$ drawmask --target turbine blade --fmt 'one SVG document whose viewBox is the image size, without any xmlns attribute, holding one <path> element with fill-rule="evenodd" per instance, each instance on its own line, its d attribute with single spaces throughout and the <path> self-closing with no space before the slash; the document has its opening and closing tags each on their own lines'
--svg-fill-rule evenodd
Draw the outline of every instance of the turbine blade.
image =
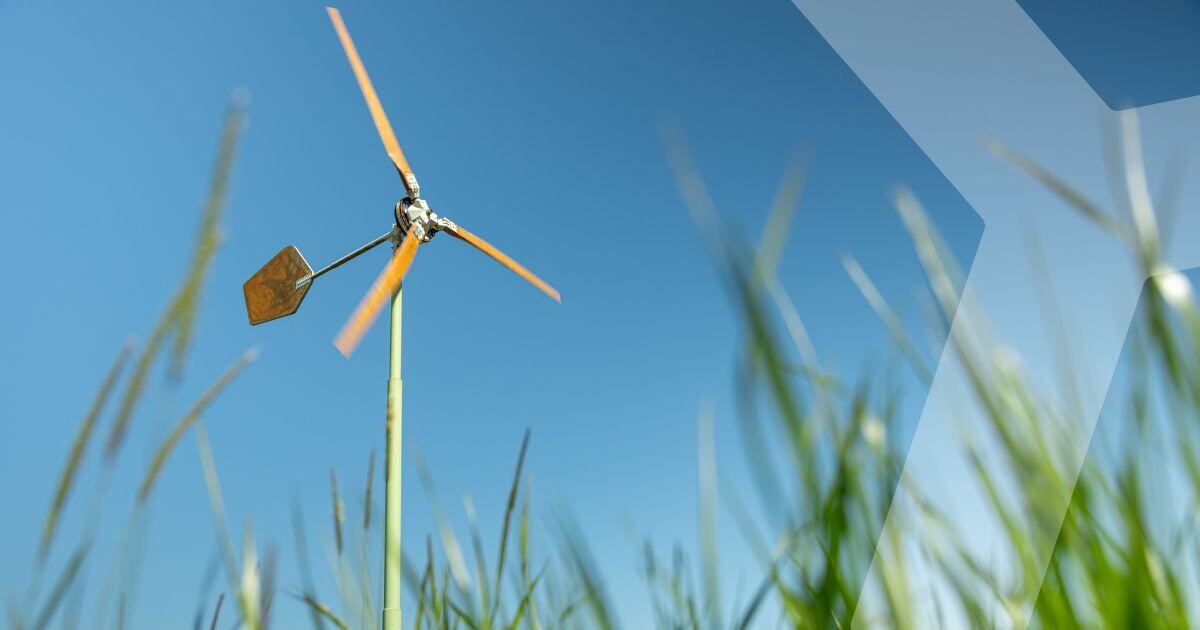
<svg viewBox="0 0 1200 630">
<path fill-rule="evenodd" d="M 411 197 L 420 196 L 416 180 L 400 146 L 355 46 L 338 10 L 332 7 L 327 7 L 327 11 L 343 47 L 369 109 L 380 137 L 390 158 L 402 177 L 405 187 Z"/>
<path fill-rule="evenodd" d="M 445 232 L 470 244 L 520 276 L 532 284 L 557 302 L 561 303 L 561 297 L 557 290 L 511 258 L 481 238 L 459 226 L 452 224 L 442 227 Z"/>
<path fill-rule="evenodd" d="M 392 258 L 358 305 L 335 339 L 334 344 L 344 356 L 349 357 L 376 318 L 382 307 L 400 285 L 414 258 L 419 242 L 414 233 L 410 230 L 394 253 Z"/>
</svg>

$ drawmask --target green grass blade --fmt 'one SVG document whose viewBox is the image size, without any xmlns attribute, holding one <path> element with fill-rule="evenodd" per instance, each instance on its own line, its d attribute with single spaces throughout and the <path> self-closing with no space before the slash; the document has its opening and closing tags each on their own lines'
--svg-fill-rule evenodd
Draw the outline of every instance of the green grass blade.
<svg viewBox="0 0 1200 630">
<path fill-rule="evenodd" d="M 336 469 L 330 469 L 331 492 L 331 511 L 335 534 L 336 549 L 339 559 L 343 554 L 344 545 L 343 528 L 345 518 L 344 511 L 344 507 L 340 497 L 339 488 L 337 480 Z"/>
<path fill-rule="evenodd" d="M 32 627 L 40 629 L 46 628 L 60 607 L 69 589 L 78 577 L 91 548 L 91 540 L 86 540 L 78 545 L 60 574 L 35 620 Z"/>
<path fill-rule="evenodd" d="M 1072 207 L 1091 220 L 1098 226 L 1116 236 L 1124 242 L 1130 243 L 1132 235 L 1127 226 L 1121 223 L 1113 216 L 1066 182 L 1028 157 L 997 141 L 988 142 L 989 150 L 1050 190 Z"/>
<path fill-rule="evenodd" d="M 806 169 L 803 162 L 798 156 L 790 161 L 782 178 L 761 236 L 757 259 L 757 265 L 760 273 L 766 278 L 774 278 L 779 267 L 790 226 L 800 200 L 806 179 Z"/>
<path fill-rule="evenodd" d="M 214 630 L 216 629 L 225 595 L 223 593 L 219 595 L 209 626 L 209 630 Z"/>
<path fill-rule="evenodd" d="M 198 235 L 198 244 L 181 287 L 156 322 L 135 364 L 123 394 L 106 444 L 105 458 L 110 465 L 114 462 L 127 433 L 137 407 L 145 390 L 149 372 L 169 335 L 175 332 L 176 342 L 172 352 L 172 362 L 180 369 L 193 329 L 200 282 L 211 263 L 219 231 L 219 211 L 224 202 L 224 189 L 241 125 L 242 107 L 236 94 L 226 119 L 215 177 L 221 184 L 213 189 L 220 194 L 216 197 L 210 196 L 210 211 L 206 211 L 205 220 Z"/>
<path fill-rule="evenodd" d="M 202 422 L 197 422 L 195 428 L 197 448 L 200 458 L 220 553 L 230 587 L 241 599 L 239 565 L 236 552 L 227 525 L 223 500 L 212 449 Z"/>
<path fill-rule="evenodd" d="M 884 298 L 870 278 L 854 257 L 847 254 L 842 256 L 842 263 L 852 280 L 889 332 L 893 342 L 901 351 L 921 381 L 927 384 L 932 382 L 932 369 L 921 355 L 916 345 L 906 331 L 900 319 Z"/>
<path fill-rule="evenodd" d="M 368 470 L 364 496 L 364 507 L 363 528 L 364 532 L 369 532 L 372 518 L 373 489 L 374 481 L 374 473 L 376 457 L 376 452 L 372 449 L 369 459 Z"/>
<path fill-rule="evenodd" d="M 130 341 L 125 343 L 117 357 L 111 365 L 84 418 L 77 429 L 67 460 L 60 474 L 50 508 L 44 522 L 39 548 L 39 557 L 43 562 L 49 551 L 64 507 L 75 482 L 94 429 L 110 395 L 132 352 L 133 345 Z"/>
<path fill-rule="evenodd" d="M 495 598 L 490 608 L 488 623 L 489 627 L 499 606 L 501 583 L 507 556 L 510 526 L 516 503 L 523 468 L 532 430 L 527 428 L 525 432 L 519 452 L 517 463 L 507 501 L 503 520 L 493 590 Z"/>
<path fill-rule="evenodd" d="M 239 139 L 242 132 L 246 97 L 240 93 L 234 93 L 226 115 L 221 139 L 194 253 L 181 291 L 174 305 L 176 326 L 170 359 L 171 372 L 178 377 L 182 375 L 184 363 L 193 335 L 201 298 L 203 283 L 221 239 L 220 226 L 221 215 L 227 199 L 229 184 Z"/>
<path fill-rule="evenodd" d="M 317 600 L 314 596 L 306 592 L 293 593 L 293 596 L 303 602 L 312 613 L 329 622 L 341 630 L 349 630 L 348 624 L 338 616 L 326 605 Z"/>
<path fill-rule="evenodd" d="M 218 380 L 206 391 L 175 425 L 156 451 L 140 485 L 138 496 L 139 502 L 145 502 L 149 496 L 169 457 L 178 443 L 190 428 L 198 422 L 201 415 L 232 382 L 240 374 L 258 357 L 258 349 L 251 348 L 220 376 Z"/>
<path fill-rule="evenodd" d="M 315 597 L 316 593 L 308 549 L 308 541 L 304 518 L 297 498 L 293 495 L 291 504 L 293 541 L 302 584 L 303 592 L 311 594 Z M 318 630 L 324 630 L 323 618 L 317 611 L 310 609 L 310 619 L 314 628 Z"/>
</svg>

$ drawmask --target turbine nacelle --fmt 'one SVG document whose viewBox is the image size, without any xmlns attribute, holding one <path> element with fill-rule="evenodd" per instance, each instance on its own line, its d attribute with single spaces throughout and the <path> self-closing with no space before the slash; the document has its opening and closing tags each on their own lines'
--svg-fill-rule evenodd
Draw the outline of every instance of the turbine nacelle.
<svg viewBox="0 0 1200 630">
<path fill-rule="evenodd" d="M 414 232 L 415 237 L 422 243 L 428 243 L 440 228 L 439 221 L 442 221 L 430 208 L 425 200 L 421 198 L 412 198 L 406 197 L 395 205 L 395 218 L 402 234 L 406 234 L 410 231 Z"/>
</svg>

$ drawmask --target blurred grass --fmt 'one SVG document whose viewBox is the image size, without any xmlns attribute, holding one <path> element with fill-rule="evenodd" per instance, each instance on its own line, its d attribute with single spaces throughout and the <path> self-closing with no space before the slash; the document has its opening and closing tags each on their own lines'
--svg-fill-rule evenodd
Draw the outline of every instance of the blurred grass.
<svg viewBox="0 0 1200 630">
<path fill-rule="evenodd" d="M 226 115 L 217 158 L 192 258 L 181 285 L 153 328 L 134 365 L 109 434 L 105 455 L 110 462 L 115 458 L 122 445 L 135 411 L 145 388 L 150 369 L 159 356 L 162 345 L 169 337 L 175 339 L 170 354 L 170 368 L 177 377 L 182 375 L 202 294 L 203 284 L 220 241 L 220 220 L 227 196 L 229 183 L 238 144 L 243 127 L 245 105 L 247 98 L 242 92 L 233 95 Z"/>
<path fill-rule="evenodd" d="M 241 372 L 245 370 L 257 357 L 257 349 L 252 349 L 244 354 L 223 374 L 219 378 L 184 415 L 172 428 L 155 453 L 142 481 L 138 494 L 139 501 L 146 501 L 172 452 L 187 431 L 199 421 L 201 415 Z"/>
<path fill-rule="evenodd" d="M 1112 201 L 1124 214 L 1107 211 L 1021 153 L 994 142 L 993 150 L 1130 249 L 1132 266 L 1148 280 L 1131 336 L 1141 346 L 1132 355 L 1130 389 L 1111 396 L 1105 425 L 1116 427 L 1115 455 L 1102 457 L 1095 441 L 1079 481 L 1072 483 L 1085 418 L 1079 417 L 1070 392 L 1058 398 L 1027 373 L 987 327 L 986 316 L 963 292 L 963 275 L 913 193 L 900 189 L 893 200 L 924 270 L 934 309 L 927 321 L 934 339 L 942 338 L 966 373 L 969 401 L 983 410 L 988 434 L 962 444 L 1011 553 L 1005 558 L 980 558 L 962 544 L 943 518 L 913 489 L 914 505 L 892 505 L 902 455 L 888 439 L 895 424 L 896 393 L 888 388 L 889 375 L 862 374 L 859 385 L 847 391 L 826 378 L 790 300 L 781 291 L 768 260 L 778 259 L 779 242 L 753 250 L 717 214 L 677 132 L 666 134 L 668 156 L 683 197 L 709 249 L 744 326 L 744 351 L 738 383 L 744 441 L 765 510 L 781 513 L 770 526 L 747 518 L 743 507 L 732 507 L 751 547 L 758 549 L 782 623 L 796 627 L 847 627 L 853 623 L 889 627 L 1191 627 L 1200 624 L 1200 554 L 1194 531 L 1200 492 L 1200 320 L 1189 280 L 1166 266 L 1141 156 L 1136 117 L 1128 112 L 1119 119 L 1118 190 L 1127 198 Z M 681 552 L 667 564 L 648 551 L 646 565 L 659 627 L 704 628 L 739 624 L 704 617 L 717 594 L 707 578 L 698 587 Z M 848 254 L 843 264 L 920 381 L 930 382 L 929 361 L 860 265 Z M 999 447 L 1000 461 L 985 460 L 978 440 L 993 440 Z M 883 539 L 878 539 L 885 516 L 904 523 Z M 935 586 L 912 576 L 921 564 L 933 569 Z M 716 561 L 716 551 L 701 542 L 701 564 Z M 1052 550 L 1049 572 L 1041 565 L 1041 549 Z M 767 226 L 788 224 L 775 208 Z M 874 595 L 871 606 L 860 608 L 860 598 Z M 760 604 L 753 600 L 742 609 L 755 612 Z M 1069 502 L 1065 523 L 1058 519 Z M 955 319 L 968 325 L 950 328 Z"/>
<path fill-rule="evenodd" d="M 83 461 L 84 454 L 93 432 L 108 399 L 133 349 L 133 342 L 126 342 L 117 358 L 113 362 L 87 413 L 78 428 L 70 449 L 66 463 L 61 471 L 52 502 L 44 523 L 39 552 L 43 556 L 48 553 L 61 516 Z"/>
<path fill-rule="evenodd" d="M 110 368 L 78 428 L 61 471 L 45 517 L 34 566 L 24 597 L 7 596 L 7 624 L 14 628 L 45 628 L 62 612 L 63 627 L 74 627 L 80 622 L 83 598 L 81 576 L 87 573 L 103 513 L 113 469 L 119 464 L 118 456 L 148 386 L 152 365 L 167 352 L 163 344 L 173 338 L 169 367 L 177 382 L 182 375 L 206 278 L 220 241 L 220 222 L 244 116 L 244 96 L 235 93 L 227 111 L 211 183 L 192 256 L 175 296 L 155 323 L 146 341 L 135 355 L 133 342 L 126 344 Z M 218 379 L 154 449 L 112 562 L 90 609 L 94 611 L 93 627 L 122 627 L 129 621 L 140 555 L 135 547 L 145 520 L 143 508 L 176 446 L 190 427 L 199 427 L 200 418 L 217 397 L 252 360 L 256 351 L 250 350 Z M 46 594 L 41 591 L 47 571 L 55 567 L 54 546 L 86 462 L 86 454 L 105 415 L 108 400 L 123 381 L 123 389 L 111 425 L 99 476 L 91 488 L 92 497 L 87 511 L 79 516 L 83 531 L 69 556 L 59 565 Z M 125 372 L 132 357 L 133 368 Z"/>
</svg>

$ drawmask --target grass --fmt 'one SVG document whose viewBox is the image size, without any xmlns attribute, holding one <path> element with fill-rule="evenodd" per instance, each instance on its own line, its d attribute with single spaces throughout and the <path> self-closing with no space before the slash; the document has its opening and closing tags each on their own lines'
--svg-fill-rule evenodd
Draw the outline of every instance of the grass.
<svg viewBox="0 0 1200 630">
<path fill-rule="evenodd" d="M 227 113 L 207 201 L 192 256 L 179 289 L 157 320 L 141 349 L 128 341 L 113 362 L 76 431 L 45 516 L 37 554 L 26 591 L 22 596 L 8 595 L 6 615 L 10 628 L 45 628 L 59 618 L 65 627 L 75 627 L 82 623 L 79 603 L 83 590 L 80 579 L 94 559 L 94 541 L 105 511 L 111 481 L 132 422 L 137 416 L 150 381 L 151 371 L 160 358 L 167 357 L 172 375 L 182 378 L 206 277 L 220 240 L 220 222 L 243 119 L 243 99 L 235 95 Z M 146 521 L 143 507 L 178 441 L 189 428 L 198 427 L 203 412 L 253 359 L 255 351 L 248 351 L 188 410 L 159 445 L 145 471 L 132 511 L 126 519 L 121 542 L 114 551 L 99 593 L 87 608 L 93 612 L 91 627 L 125 627 L 135 595 L 136 581 L 128 577 L 137 573 L 140 557 L 135 547 Z M 97 482 L 93 484 L 86 512 L 74 515 L 83 523 L 83 533 L 52 577 L 48 574 L 55 565 L 55 549 L 61 524 L 67 515 L 97 432 L 108 413 L 108 402 L 119 388 L 121 392 L 112 419 Z"/>
<path fill-rule="evenodd" d="M 1136 118 L 1127 112 L 1113 135 L 1114 212 L 1012 148 L 993 143 L 992 150 L 1129 248 L 1131 265 L 1148 280 L 1115 388 L 1076 482 L 1074 468 L 1083 427 L 1070 391 L 1054 392 L 1022 370 L 987 327 L 985 314 L 963 293 L 964 276 L 912 191 L 898 190 L 893 199 L 926 278 L 924 330 L 910 330 L 851 254 L 841 260 L 849 277 L 889 333 L 894 361 L 905 363 L 919 382 L 930 383 L 939 348 L 924 349 L 918 338 L 946 339 L 945 352 L 961 365 L 967 380 L 963 394 L 983 414 L 986 434 L 962 445 L 1009 551 L 1003 559 L 978 557 L 901 473 L 904 453 L 898 443 L 902 389 L 895 368 L 863 372 L 854 383 L 841 382 L 825 368 L 777 271 L 805 178 L 800 161 L 790 164 L 757 245 L 739 240 L 716 210 L 677 130 L 665 133 L 668 162 L 741 324 L 736 379 L 738 425 L 753 484 L 752 493 L 719 492 L 712 405 L 703 403 L 698 420 L 699 540 L 675 545 L 665 555 L 648 542 L 630 575 L 644 579 L 655 625 L 662 628 L 845 627 L 1188 627 L 1200 625 L 1200 545 L 1195 533 L 1200 491 L 1200 312 L 1188 278 L 1165 267 L 1159 223 L 1171 224 L 1172 208 L 1155 209 L 1142 164 Z M 494 553 L 489 554 L 469 495 L 463 503 L 468 525 L 465 537 L 451 529 L 429 468 L 418 459 L 418 472 L 438 528 L 403 556 L 404 580 L 411 602 L 405 623 L 412 628 L 617 628 L 625 602 L 612 601 L 587 542 L 587 531 L 566 512 L 557 513 L 546 535 L 537 534 L 524 462 L 532 439 L 527 431 L 518 449 Z M 87 606 L 95 628 L 123 628 L 136 601 L 128 576 L 138 563 L 135 542 L 145 524 L 142 509 L 182 438 L 190 431 L 196 438 L 230 603 L 199 606 L 194 626 L 266 628 L 276 605 L 300 605 L 314 628 L 376 628 L 379 567 L 372 564 L 375 453 L 367 459 L 361 519 L 349 518 L 343 498 L 355 494 L 331 471 L 335 598 L 325 600 L 315 587 L 304 514 L 292 510 L 298 584 L 277 585 L 275 551 L 258 543 L 247 526 L 239 546 L 228 529 L 220 483 L 201 416 L 250 363 L 253 351 L 235 361 L 152 449 L 133 510 L 98 595 Z M 208 269 L 218 249 L 221 217 L 242 118 L 236 101 L 228 114 L 193 257 L 179 288 L 139 350 L 128 344 L 115 358 L 76 432 L 47 511 L 28 590 L 8 597 L 7 620 L 14 629 L 80 625 L 81 577 L 94 560 L 94 525 L 60 558 L 54 554 L 61 522 L 70 515 L 99 522 L 108 485 L 156 365 L 165 357 L 168 373 L 182 379 Z M 715 530 L 720 513 L 729 515 L 757 560 L 758 573 L 730 597 Z M 99 427 L 112 417 L 91 513 L 71 514 L 71 500 Z M 979 440 L 991 440 L 1000 455 L 986 454 Z"/>
</svg>

